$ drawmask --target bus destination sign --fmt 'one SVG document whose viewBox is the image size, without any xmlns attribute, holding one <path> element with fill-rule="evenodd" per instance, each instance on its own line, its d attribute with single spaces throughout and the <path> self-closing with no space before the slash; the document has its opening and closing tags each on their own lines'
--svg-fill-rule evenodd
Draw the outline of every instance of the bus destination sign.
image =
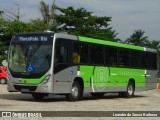
<svg viewBox="0 0 160 120">
<path fill-rule="evenodd" d="M 17 41 L 24 42 L 47 42 L 48 41 L 48 37 L 46 36 L 19 36 L 15 39 L 17 39 Z"/>
</svg>

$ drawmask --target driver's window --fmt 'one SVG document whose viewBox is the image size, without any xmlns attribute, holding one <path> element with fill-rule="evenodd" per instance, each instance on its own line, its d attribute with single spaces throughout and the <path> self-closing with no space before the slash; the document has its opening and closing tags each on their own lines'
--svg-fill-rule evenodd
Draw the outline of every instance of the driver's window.
<svg viewBox="0 0 160 120">
<path fill-rule="evenodd" d="M 67 47 L 57 46 L 55 52 L 55 63 L 54 61 L 55 64 L 62 63 L 66 63 L 67 65 L 68 61 L 68 48 Z"/>
<path fill-rule="evenodd" d="M 68 47 L 60 46 L 56 46 L 55 51 L 54 67 L 54 73 L 60 72 L 61 71 L 65 69 L 69 66 L 68 61 Z"/>
</svg>

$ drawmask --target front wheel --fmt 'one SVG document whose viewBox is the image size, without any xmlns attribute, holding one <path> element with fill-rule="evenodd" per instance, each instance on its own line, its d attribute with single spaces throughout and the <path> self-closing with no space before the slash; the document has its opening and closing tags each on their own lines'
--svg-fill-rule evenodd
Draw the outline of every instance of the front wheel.
<svg viewBox="0 0 160 120">
<path fill-rule="evenodd" d="M 6 84 L 7 83 L 5 78 L 1 78 L 3 79 L 0 79 L 0 84 Z"/>
<path fill-rule="evenodd" d="M 127 88 L 127 91 L 125 92 L 119 92 L 119 96 L 121 97 L 130 98 L 134 97 L 134 93 L 135 89 L 133 82 L 129 81 Z"/>
<path fill-rule="evenodd" d="M 74 81 L 72 87 L 71 93 L 70 93 L 66 95 L 66 100 L 69 101 L 78 101 L 82 96 L 82 89 L 80 85 L 77 81 Z"/>
</svg>

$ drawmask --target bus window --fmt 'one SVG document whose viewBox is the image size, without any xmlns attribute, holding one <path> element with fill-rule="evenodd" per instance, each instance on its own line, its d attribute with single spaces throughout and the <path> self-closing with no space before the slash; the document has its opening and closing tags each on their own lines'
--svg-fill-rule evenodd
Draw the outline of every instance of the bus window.
<svg viewBox="0 0 160 120">
<path fill-rule="evenodd" d="M 154 54 L 151 54 L 150 60 L 151 68 L 155 70 L 157 69 L 157 55 L 153 53 Z"/>
<path fill-rule="evenodd" d="M 105 49 L 105 61 L 106 65 L 112 66 L 116 66 L 117 64 L 117 48 L 107 47 Z"/>
<path fill-rule="evenodd" d="M 129 65 L 129 50 L 125 49 L 119 49 L 118 54 L 118 65 L 121 67 L 128 67 Z"/>
<path fill-rule="evenodd" d="M 69 66 L 68 57 L 68 47 L 58 46 L 57 45 L 55 50 L 55 54 L 54 67 L 55 65 L 54 69 L 54 73 L 56 73 L 68 67 Z"/>
<path fill-rule="evenodd" d="M 143 51 L 142 56 L 141 63 L 143 68 L 150 69 L 155 69 L 156 71 L 157 67 L 157 58 L 156 54 L 152 53 L 144 53 Z M 153 60 L 154 60 L 154 61 L 153 62 Z"/>
<path fill-rule="evenodd" d="M 89 59 L 88 61 L 88 44 L 77 43 L 73 43 L 73 54 L 72 52 L 73 56 L 73 63 L 76 64 L 80 64 L 78 63 L 84 64 L 88 63 Z"/>
<path fill-rule="evenodd" d="M 141 59 L 142 58 L 141 60 L 142 68 L 149 68 L 149 60 L 150 56 L 149 53 L 143 52 L 142 55 Z"/>
<path fill-rule="evenodd" d="M 55 56 L 55 64 L 62 63 L 68 63 L 68 48 L 66 47 L 58 46 L 56 47 Z"/>
<path fill-rule="evenodd" d="M 131 59 L 130 58 L 131 63 L 131 67 L 140 68 L 141 67 L 140 64 L 140 52 L 136 51 L 131 51 L 130 57 Z"/>
<path fill-rule="evenodd" d="M 95 45 L 91 45 L 90 48 L 90 62 L 91 64 L 102 65 L 104 64 L 104 47 L 102 46 Z"/>
</svg>

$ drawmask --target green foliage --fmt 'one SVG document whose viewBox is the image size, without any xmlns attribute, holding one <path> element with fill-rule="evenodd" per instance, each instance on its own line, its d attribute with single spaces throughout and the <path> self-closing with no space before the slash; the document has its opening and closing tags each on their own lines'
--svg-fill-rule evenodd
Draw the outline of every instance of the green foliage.
<svg viewBox="0 0 160 120">
<path fill-rule="evenodd" d="M 12 36 L 17 33 L 30 32 L 35 32 L 39 30 L 37 29 L 32 25 L 28 23 L 26 23 L 16 20 L 15 20 L 11 22 L 7 22 L 7 23 L 4 30 L 3 31 L 4 35 L 3 38 L 5 38 L 4 41 L 5 44 L 6 42 L 6 45 L 9 45 L 10 41 Z"/>
<path fill-rule="evenodd" d="M 115 37 L 116 37 L 117 33 L 116 34 L 114 30 L 113 31 L 111 26 L 110 28 L 108 22 L 112 21 L 111 20 L 111 17 L 105 17 L 107 16 L 101 17 L 100 17 L 92 15 L 92 12 L 90 12 L 83 8 L 75 9 L 72 7 L 65 8 L 67 9 L 57 7 L 56 9 L 60 11 L 62 13 L 56 16 L 57 21 L 59 25 L 59 27 L 58 31 L 64 31 L 71 34 L 78 35 L 95 38 L 107 40 L 113 41 L 117 41 Z"/>
<path fill-rule="evenodd" d="M 160 52 L 160 41 L 153 40 L 151 41 L 147 41 L 146 44 L 147 47 L 155 49 L 159 52 Z"/>
<path fill-rule="evenodd" d="M 156 49 L 157 51 L 157 57 L 158 61 L 157 59 L 158 63 L 158 67 L 160 64 L 160 41 L 152 40 L 154 41 L 148 41 L 146 45 L 146 47 Z"/>
<path fill-rule="evenodd" d="M 0 11 L 0 16 L 4 13 L 1 9 Z"/>
<path fill-rule="evenodd" d="M 1 66 L 1 62 L 7 58 L 7 54 L 5 54 L 5 51 L 8 51 L 8 47 L 9 47 L 12 36 L 17 33 L 30 32 L 38 32 L 42 30 L 37 28 L 38 24 L 37 22 L 37 26 L 30 23 L 26 23 L 16 20 L 9 22 L 11 21 L 7 21 L 3 19 L 0 19 L 0 30 L 2 31 L 1 33 L 2 35 L 0 37 L 0 52 L 1 50 L 0 55 L 0 64 Z"/>
<path fill-rule="evenodd" d="M 2 38 L 0 38 L 0 66 L 2 66 L 2 61 L 7 59 L 7 54 L 5 52 L 8 48 L 4 43 L 3 45 Z"/>
<path fill-rule="evenodd" d="M 55 11 L 56 5 L 55 4 L 55 0 L 54 0 L 52 4 L 50 5 L 47 4 L 43 1 L 40 2 L 40 6 L 39 9 L 42 16 L 43 20 L 41 20 L 43 23 L 44 21 L 44 23 L 47 27 L 47 29 L 53 29 L 53 27 L 56 22 L 55 15 Z M 39 18 L 38 22 L 40 20 Z"/>
<path fill-rule="evenodd" d="M 153 41 L 148 40 L 149 37 L 148 36 L 144 36 L 145 32 L 145 31 L 138 29 L 140 30 L 135 30 L 134 33 L 129 37 L 131 38 L 129 38 L 124 42 L 126 43 L 136 45 L 150 48 L 158 50 L 157 51 L 157 57 L 158 61 L 157 59 L 158 63 L 159 66 L 160 62 L 160 41 L 152 40 Z"/>
<path fill-rule="evenodd" d="M 44 22 L 42 21 L 44 20 L 37 19 L 35 20 L 31 20 L 30 25 L 32 25 L 36 31 L 43 31 L 49 29 L 47 24 Z"/>
<path fill-rule="evenodd" d="M 140 29 L 139 30 L 135 30 L 133 34 L 129 36 L 131 37 L 129 38 L 124 42 L 127 43 L 139 46 L 146 46 L 146 44 L 148 41 L 148 36 L 143 36 L 145 35 L 145 31 L 144 31 Z"/>
</svg>

